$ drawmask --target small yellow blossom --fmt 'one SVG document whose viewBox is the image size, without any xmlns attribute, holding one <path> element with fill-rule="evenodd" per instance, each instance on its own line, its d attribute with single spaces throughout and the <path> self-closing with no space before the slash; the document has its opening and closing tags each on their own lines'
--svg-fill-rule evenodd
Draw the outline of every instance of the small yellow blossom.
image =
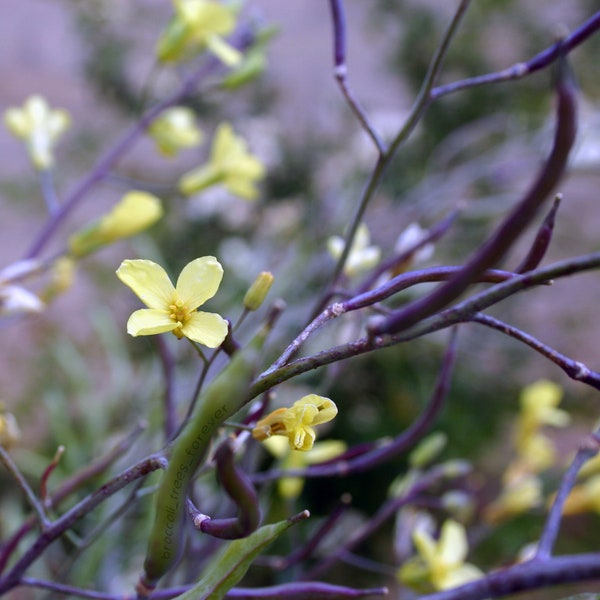
<svg viewBox="0 0 600 600">
<path fill-rule="evenodd" d="M 193 341 L 211 348 L 218 347 L 226 337 L 228 330 L 227 322 L 220 315 L 195 310 L 201 305 L 216 294 L 223 275 L 223 270 L 219 262 L 213 256 L 206 256 L 194 260 L 184 267 L 174 288 L 167 274 L 161 266 L 149 260 L 125 260 L 116 272 L 119 279 L 133 291 L 148 308 L 135 311 L 128 320 L 127 331 L 131 336 L 148 335 L 171 332 L 179 338 L 186 337 Z"/>
<path fill-rule="evenodd" d="M 223 185 L 232 194 L 248 200 L 256 199 L 258 192 L 255 183 L 264 177 L 265 170 L 261 162 L 253 155 L 248 152 L 246 140 L 235 135 L 230 123 L 223 123 L 217 129 L 211 150 L 210 158 L 208 163 L 184 174 L 179 181 L 179 189 L 183 194 L 188 196 L 214 185 Z"/>
<path fill-rule="evenodd" d="M 554 383 L 546 380 L 541 380 L 524 388 L 520 396 L 521 410 L 517 424 L 516 439 L 516 447 L 520 457 L 530 464 L 530 471 L 538 472 L 553 465 L 555 454 L 554 446 L 551 440 L 538 431 L 543 426 L 563 427 L 569 423 L 569 416 L 567 412 L 557 408 L 562 396 L 562 389 Z"/>
<path fill-rule="evenodd" d="M 202 140 L 202 134 L 196 123 L 195 113 L 191 108 L 178 106 L 166 110 L 156 119 L 152 123 L 148 128 L 148 133 L 154 141 L 159 151 L 164 155 L 168 157 L 175 157 L 179 151 L 185 148 L 198 146 Z"/>
<path fill-rule="evenodd" d="M 413 532 L 413 541 L 418 552 L 419 556 L 407 561 L 400 570 L 399 576 L 402 582 L 412 587 L 415 583 L 420 587 L 424 580 L 428 581 L 435 590 L 444 590 L 456 587 L 482 577 L 483 573 L 472 564 L 464 562 L 468 552 L 468 545 L 464 527 L 456 521 L 449 519 L 442 526 L 439 539 L 435 541 L 424 527 L 418 527 Z"/>
<path fill-rule="evenodd" d="M 261 442 L 274 435 L 280 435 L 288 437 L 290 447 L 295 450 L 307 451 L 312 448 L 316 436 L 313 426 L 330 421 L 337 415 L 337 407 L 330 399 L 314 394 L 310 394 L 295 402 L 291 408 L 279 408 L 257 422 L 252 432 L 253 437 Z"/>
<path fill-rule="evenodd" d="M 367 227 L 363 222 L 358 228 L 344 267 L 344 273 L 349 277 L 354 277 L 373 268 L 380 261 L 380 249 L 375 246 L 370 246 L 370 234 Z M 328 239 L 327 246 L 330 253 L 335 259 L 339 259 L 343 252 L 345 247 L 345 243 L 344 239 L 338 236 L 333 236 Z"/>
<path fill-rule="evenodd" d="M 45 170 L 52 168 L 54 161 L 52 150 L 57 141 L 70 125 L 70 118 L 68 113 L 61 109 L 51 109 L 45 99 L 39 96 L 31 96 L 25 102 L 22 108 L 13 107 L 8 109 L 4 115 L 5 125 L 13 135 L 25 141 L 30 158 L 36 169 Z"/>
<path fill-rule="evenodd" d="M 87 226 L 70 237 L 68 242 L 70 254 L 74 257 L 81 258 L 102 247 L 121 239 L 135 235 L 148 228 L 161 218 L 163 212 L 160 200 L 153 195 L 142 191 L 130 191 L 116 204 L 110 212 L 97 221 Z"/>
<path fill-rule="evenodd" d="M 280 465 L 282 470 L 300 469 L 310 465 L 317 464 L 331 460 L 346 451 L 347 445 L 341 440 L 327 440 L 315 443 L 311 450 L 303 452 L 292 449 L 286 439 L 276 436 L 264 440 L 265 447 L 277 458 L 281 461 Z M 295 476 L 289 477 L 278 478 L 277 486 L 279 493 L 283 498 L 290 499 L 297 498 L 301 493 L 304 486 L 304 478 Z"/>
<path fill-rule="evenodd" d="M 258 310 L 264 301 L 271 287 L 274 280 L 272 273 L 264 271 L 259 274 L 246 293 L 243 300 L 244 309 L 245 308 L 250 311 L 254 311 Z"/>
<path fill-rule="evenodd" d="M 236 19 L 233 7 L 224 5 L 212 0 L 173 0 L 175 14 L 158 41 L 157 52 L 158 59 L 163 62 L 176 62 L 188 59 L 207 49 L 228 66 L 234 66 L 240 63 L 242 56 L 240 52 L 226 42 L 222 37 L 231 33 L 236 25 Z"/>
<path fill-rule="evenodd" d="M 535 475 L 525 473 L 520 477 L 506 483 L 500 496 L 491 504 L 486 508 L 484 516 L 487 521 L 495 524 L 517 515 L 525 512 L 541 505 L 543 501 L 542 488 L 541 480 Z"/>
</svg>

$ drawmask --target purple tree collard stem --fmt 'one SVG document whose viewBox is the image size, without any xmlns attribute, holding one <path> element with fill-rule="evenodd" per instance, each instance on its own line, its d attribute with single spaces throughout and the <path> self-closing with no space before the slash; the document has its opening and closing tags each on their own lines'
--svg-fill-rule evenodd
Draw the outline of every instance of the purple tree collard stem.
<svg viewBox="0 0 600 600">
<path fill-rule="evenodd" d="M 575 87 L 567 71 L 567 65 L 564 57 L 559 64 L 556 80 L 556 90 L 558 99 L 556 112 L 557 122 L 553 146 L 550 154 L 541 171 L 529 191 L 482 247 L 452 279 L 426 296 L 410 304 L 391 317 L 371 325 L 369 333 L 373 336 L 396 333 L 406 329 L 448 305 L 462 293 L 482 272 L 498 263 L 533 219 L 541 206 L 560 180 L 566 168 L 569 155 L 575 139 L 576 131 L 576 94 Z"/>
</svg>

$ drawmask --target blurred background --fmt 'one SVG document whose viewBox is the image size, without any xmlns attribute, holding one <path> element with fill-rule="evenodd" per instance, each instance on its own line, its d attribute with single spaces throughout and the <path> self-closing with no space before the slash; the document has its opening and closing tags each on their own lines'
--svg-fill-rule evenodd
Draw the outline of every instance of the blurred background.
<svg viewBox="0 0 600 600">
<path fill-rule="evenodd" d="M 260 270 L 272 270 L 276 278 L 274 293 L 289 302 L 272 353 L 285 346 L 307 317 L 334 264 L 325 247 L 328 236 L 343 234 L 376 157 L 373 149 L 340 96 L 332 74 L 332 46 L 329 8 L 324 0 L 252 0 L 245 10 L 253 21 L 277 27 L 263 77 L 235 95 L 208 84 L 189 102 L 208 133 L 222 120 L 231 120 L 269 170 L 260 202 L 251 204 L 216 193 L 181 201 L 170 185 L 207 150 L 190 150 L 176 163 L 161 158 L 148 140 L 140 142 L 105 183 L 95 188 L 48 250 L 59 252 L 69 231 L 102 214 L 129 188 L 143 185 L 166 200 L 171 210 L 152 234 L 105 250 L 81 263 L 73 288 L 38 316 L 0 324 L 0 400 L 15 413 L 25 436 L 15 454 L 27 474 L 39 473 L 60 442 L 68 448 L 60 467 L 67 474 L 107 449 L 142 417 L 151 423 L 146 450 L 159 440 L 161 383 L 153 341 L 125 338 L 125 321 L 138 301 L 113 277 L 121 259 L 139 256 L 156 259 L 175 273 L 193 257 L 214 253 L 226 267 L 224 285 L 208 308 L 235 315 L 246 288 Z M 461 264 L 528 185 L 550 146 L 553 133 L 551 75 L 547 70 L 521 81 L 467 90 L 436 102 L 395 160 L 366 218 L 373 242 L 389 254 L 401 232 L 413 221 L 427 228 L 460 206 L 460 218 L 439 244 L 427 264 Z M 171 13 L 171 4 L 160 0 L 133 1 L 21 0 L 0 3 L 0 109 L 19 105 L 34 92 L 72 113 L 73 125 L 58 148 L 56 182 L 60 194 L 66 194 L 139 113 L 141 95 L 152 69 L 154 44 Z M 573 426 L 555 434 L 560 448 L 569 455 L 597 417 L 597 397 L 582 386 L 574 386 L 556 367 L 501 335 L 472 325 L 460 328 L 458 363 L 448 407 L 437 427 L 449 436 L 445 456 L 471 459 L 483 474 L 471 485 L 480 500 L 493 496 L 496 475 L 503 469 L 520 388 L 538 378 L 548 377 L 566 388 L 565 406 L 574 416 Z M 438 0 L 347 0 L 349 82 L 379 131 L 389 140 L 403 123 L 455 4 Z M 443 333 L 369 356 L 303 378 L 295 385 L 298 392 L 317 388 L 337 401 L 341 413 L 329 435 L 351 444 L 397 434 L 415 419 L 430 395 L 447 335 Z M 551 44 L 557 31 L 575 28 L 598 8 L 593 0 L 565 1 L 504 0 L 474 2 L 448 56 L 441 83 L 501 69 L 529 58 Z M 569 176 L 560 187 L 564 200 L 546 262 L 599 250 L 600 211 L 596 208 L 600 176 L 600 36 L 596 35 L 570 56 L 581 91 L 581 128 Z M 599 369 L 597 304 L 600 288 L 598 273 L 589 273 L 525 293 L 493 309 L 492 313 L 526 330 L 571 357 Z M 45 220 L 44 207 L 35 174 L 21 145 L 3 128 L 0 132 L 0 267 L 20 259 Z M 353 517 L 359 522 L 378 509 L 393 479 L 406 467 L 402 459 L 363 478 L 308 482 L 299 503 L 320 516 L 345 491 L 353 494 Z M 478 550 L 479 565 L 500 564 L 539 532 L 541 513 L 507 523 Z M 107 535 L 76 577 L 101 587 L 140 563 L 135 549 L 111 546 Z M 394 569 L 394 535 L 387 529 L 358 551 Z M 193 355 L 174 345 L 180 372 L 177 393 L 183 407 L 195 376 Z M 350 320 L 310 346 L 313 351 L 360 331 L 361 321 Z M 3 530 L 25 510 L 19 494 L 3 491 Z M 149 101 L 164 97 L 177 83 L 176 73 L 159 73 L 153 81 Z M 569 548 L 588 548 L 589 520 L 572 520 Z M 506 263 L 507 269 L 519 263 L 531 240 L 531 231 Z M 359 585 L 382 581 L 380 574 L 353 572 Z M 145 521 L 148 510 L 142 508 L 119 528 Z M 54 551 L 57 565 L 70 550 L 66 546 Z M 342 566 L 332 577 L 342 581 L 349 576 Z M 557 482 L 558 471 L 548 481 L 549 488 Z"/>
</svg>

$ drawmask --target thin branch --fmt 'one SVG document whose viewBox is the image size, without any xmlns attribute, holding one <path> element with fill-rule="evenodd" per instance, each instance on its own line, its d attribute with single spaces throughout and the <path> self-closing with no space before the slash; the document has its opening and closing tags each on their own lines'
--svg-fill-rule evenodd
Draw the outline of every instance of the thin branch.
<svg viewBox="0 0 600 600">
<path fill-rule="evenodd" d="M 18 467 L 13 461 L 6 449 L 0 443 L 0 460 L 10 474 L 15 480 L 18 486 L 22 491 L 31 507 L 37 515 L 37 519 L 43 531 L 51 524 L 45 512 L 43 504 L 29 485 L 25 478 Z"/>
<path fill-rule="evenodd" d="M 529 190 L 498 227 L 490 237 L 474 254 L 455 277 L 426 296 L 417 300 L 400 310 L 394 315 L 373 325 L 370 330 L 372 335 L 396 333 L 413 325 L 443 308 L 459 296 L 472 282 L 481 273 L 486 269 L 494 267 L 505 255 L 535 216 L 543 203 L 559 182 L 566 168 L 569 155 L 575 139 L 576 131 L 576 91 L 563 60 L 559 65 L 556 81 L 557 106 L 556 111 L 556 129 L 552 148 L 548 157 Z"/>
<path fill-rule="evenodd" d="M 446 95 L 462 90 L 489 84 L 520 79 L 542 69 L 547 67 L 557 60 L 563 54 L 568 53 L 585 41 L 600 29 L 600 10 L 573 32 L 561 41 L 554 44 L 525 63 L 521 62 L 501 71 L 467 79 L 437 87 L 431 90 L 430 98 L 434 100 Z"/>
<path fill-rule="evenodd" d="M 356 98 L 349 85 L 348 80 L 348 70 L 346 62 L 346 25 L 343 0 L 329 0 L 332 16 L 334 47 L 334 75 L 339 85 L 341 91 L 346 101 L 360 123 L 375 145 L 380 155 L 384 155 L 387 150 L 385 144 L 376 131 L 369 119 L 366 113 Z"/>
<path fill-rule="evenodd" d="M 542 355 L 547 358 L 559 367 L 572 379 L 586 384 L 600 391 L 600 373 L 593 371 L 582 362 L 574 360 L 559 352 L 527 333 L 498 319 L 482 313 L 477 313 L 470 321 L 481 324 L 501 332 L 514 338 L 522 342 Z"/>
<path fill-rule="evenodd" d="M 600 431 L 596 430 L 588 440 L 581 446 L 563 478 L 556 496 L 554 500 L 537 547 L 533 560 L 545 560 L 550 558 L 552 550 L 558 535 L 562 518 L 563 508 L 569 494 L 575 484 L 578 474 L 585 462 L 597 454 L 600 448 Z"/>
<path fill-rule="evenodd" d="M 250 399 L 282 382 L 317 368 L 379 349 L 403 343 L 472 319 L 475 314 L 527 288 L 546 283 L 551 280 L 600 267 L 600 251 L 583 256 L 569 259 L 520 275 L 515 275 L 508 280 L 478 294 L 436 315 L 424 320 L 406 332 L 396 335 L 377 337 L 367 336 L 346 344 L 330 348 L 308 357 L 301 358 L 274 370 L 265 371 L 252 384 L 249 395 Z"/>
<path fill-rule="evenodd" d="M 154 455 L 140 461 L 112 479 L 101 487 L 95 492 L 85 498 L 70 509 L 43 531 L 23 555 L 0 580 L 0 594 L 4 593 L 19 585 L 22 576 L 29 566 L 39 558 L 48 546 L 73 526 L 76 522 L 89 513 L 100 504 L 130 483 L 158 469 L 165 468 L 166 462 L 162 456 Z"/>
<path fill-rule="evenodd" d="M 564 556 L 537 561 L 533 560 L 495 571 L 480 579 L 453 589 L 422 596 L 418 600 L 484 600 L 490 598 L 498 598 L 531 590 L 543 589 L 550 586 L 575 582 L 582 583 L 600 578 L 600 553 L 589 553 Z"/>
</svg>

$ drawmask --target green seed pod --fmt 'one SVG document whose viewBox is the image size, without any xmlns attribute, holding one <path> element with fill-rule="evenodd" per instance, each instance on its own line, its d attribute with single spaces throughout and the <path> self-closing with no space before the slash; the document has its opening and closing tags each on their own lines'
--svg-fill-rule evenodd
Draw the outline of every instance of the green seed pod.
<svg viewBox="0 0 600 600">
<path fill-rule="evenodd" d="M 143 574 L 137 587 L 138 594 L 143 598 L 149 594 L 163 575 L 174 565 L 181 551 L 183 518 L 186 497 L 192 477 L 205 457 L 213 435 L 222 424 L 245 404 L 248 398 L 248 387 L 255 370 L 269 327 L 264 327 L 246 348 L 236 353 L 231 361 L 203 392 L 192 415 L 180 434 L 171 444 L 169 463 L 157 492 L 155 520 L 150 536 Z"/>
</svg>

